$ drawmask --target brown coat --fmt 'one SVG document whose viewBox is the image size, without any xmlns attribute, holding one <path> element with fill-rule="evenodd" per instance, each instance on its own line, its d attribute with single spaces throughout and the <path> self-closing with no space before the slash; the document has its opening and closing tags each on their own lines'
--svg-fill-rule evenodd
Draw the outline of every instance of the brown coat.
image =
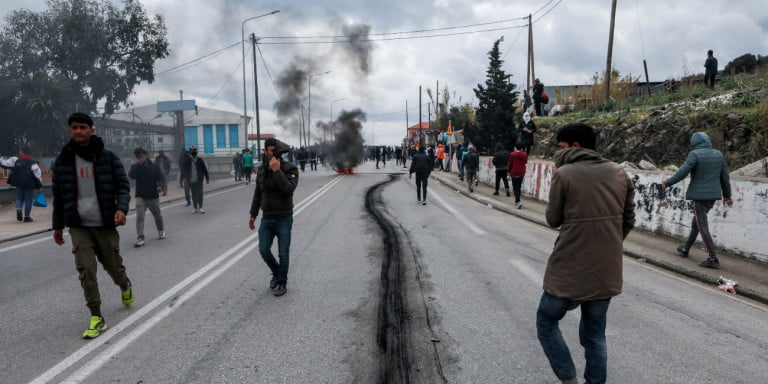
<svg viewBox="0 0 768 384">
<path fill-rule="evenodd" d="M 603 299 L 615 296 L 621 293 L 623 281 L 622 268 L 623 240 L 634 226 L 635 218 L 634 187 L 626 172 L 617 164 L 602 157 L 596 152 L 590 149 L 574 147 L 556 152 L 555 156 L 557 169 L 553 174 L 546 216 L 548 224 L 553 227 L 560 227 L 560 232 L 549 260 L 544 278 L 544 290 L 553 296 L 578 301 Z"/>
</svg>

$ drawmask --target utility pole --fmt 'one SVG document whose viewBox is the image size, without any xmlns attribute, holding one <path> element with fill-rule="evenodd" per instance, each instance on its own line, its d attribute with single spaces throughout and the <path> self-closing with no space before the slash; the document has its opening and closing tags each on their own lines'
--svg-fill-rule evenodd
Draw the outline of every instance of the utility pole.
<svg viewBox="0 0 768 384">
<path fill-rule="evenodd" d="M 612 0 L 612 5 L 609 37 L 607 59 L 606 69 L 605 76 L 606 76 L 605 83 L 605 100 L 607 104 L 610 100 L 610 87 L 612 71 L 611 60 L 612 62 L 612 49 L 614 32 L 615 18 L 617 0 Z"/>
<path fill-rule="evenodd" d="M 530 93 L 530 85 L 531 81 L 535 79 L 535 73 L 534 46 L 533 37 L 532 22 L 532 18 L 529 13 L 529 25 L 528 23 L 529 29 L 529 60 L 528 64 L 529 64 L 530 77 L 527 86 Z"/>
<path fill-rule="evenodd" d="M 409 130 L 408 132 L 409 127 L 409 123 L 408 108 L 408 103 L 407 98 L 405 102 L 406 121 L 406 139 L 408 139 L 408 138 Z"/>
<path fill-rule="evenodd" d="M 421 99 L 422 93 L 422 86 L 419 86 L 419 139 L 417 143 L 417 148 L 420 148 L 422 143 L 421 144 L 422 134 L 422 97 Z"/>
<path fill-rule="evenodd" d="M 185 150 L 186 148 L 184 133 L 184 118 L 183 111 L 177 111 L 176 114 L 177 123 L 179 135 L 179 142 L 181 150 Z M 180 100 L 183 100 L 183 90 L 179 90 L 180 96 Z"/>
<path fill-rule="evenodd" d="M 251 37 L 252 48 L 254 67 L 254 76 L 255 98 L 255 106 L 256 128 L 257 129 L 256 134 L 257 149 L 256 152 L 257 156 L 261 156 L 260 131 L 260 124 L 259 101 L 258 83 L 257 74 L 256 47 L 257 40 L 254 34 L 252 32 Z"/>
</svg>

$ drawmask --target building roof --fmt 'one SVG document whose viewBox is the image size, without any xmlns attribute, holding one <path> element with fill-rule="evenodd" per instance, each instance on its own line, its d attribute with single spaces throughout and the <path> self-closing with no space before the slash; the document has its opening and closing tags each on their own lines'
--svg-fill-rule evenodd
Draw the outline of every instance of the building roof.
<svg viewBox="0 0 768 384">
<path fill-rule="evenodd" d="M 145 124 L 149 124 L 163 126 L 174 126 L 174 113 L 161 113 L 157 112 L 157 106 L 153 104 L 151 105 L 139 106 L 116 111 L 107 117 L 112 119 Z M 221 124 L 243 124 L 243 116 L 239 113 L 221 110 L 202 107 L 198 107 L 198 111 L 184 111 L 184 125 Z"/>
</svg>

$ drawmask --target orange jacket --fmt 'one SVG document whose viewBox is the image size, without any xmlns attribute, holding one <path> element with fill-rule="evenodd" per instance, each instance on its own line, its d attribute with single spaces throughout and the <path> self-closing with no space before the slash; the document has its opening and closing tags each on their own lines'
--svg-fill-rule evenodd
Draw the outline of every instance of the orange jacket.
<svg viewBox="0 0 768 384">
<path fill-rule="evenodd" d="M 437 156 L 438 159 L 445 159 L 445 154 L 444 149 L 442 145 L 438 145 Z"/>
</svg>

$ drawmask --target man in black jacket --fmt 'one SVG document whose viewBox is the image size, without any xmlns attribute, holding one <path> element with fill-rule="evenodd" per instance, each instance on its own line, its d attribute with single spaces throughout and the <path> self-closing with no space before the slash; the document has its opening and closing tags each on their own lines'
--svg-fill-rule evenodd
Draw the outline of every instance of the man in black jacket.
<svg viewBox="0 0 768 384">
<path fill-rule="evenodd" d="M 91 316 L 90 325 L 82 335 L 87 339 L 97 337 L 107 326 L 100 310 L 101 301 L 97 278 L 97 259 L 121 290 L 122 302 L 125 306 L 130 306 L 134 300 L 131 284 L 119 253 L 119 235 L 115 227 L 125 225 L 130 199 L 130 185 L 121 160 L 113 153 L 105 149 L 102 139 L 94 135 L 93 120 L 87 114 L 75 113 L 68 118 L 70 142 L 64 146 L 54 163 L 53 186 L 53 212 L 52 217 L 53 237 L 56 244 L 64 245 L 63 228 L 67 225 L 72 240 L 76 266 Z"/>
<path fill-rule="evenodd" d="M 205 162 L 197 156 L 197 150 L 196 146 L 190 146 L 187 157 L 181 165 L 181 181 L 189 184 L 193 206 L 193 213 L 198 213 L 205 214 L 203 207 L 203 187 L 202 183 L 204 178 L 207 185 L 209 182 L 209 174 Z"/>
<path fill-rule="evenodd" d="M 259 252 L 272 273 L 270 288 L 275 296 L 283 296 L 286 292 L 287 277 L 289 265 L 289 251 L 293 218 L 293 194 L 298 184 L 299 174 L 297 167 L 292 163 L 282 159 L 280 155 L 291 150 L 288 145 L 273 138 L 268 138 L 264 144 L 264 158 L 257 170 L 255 190 L 250 211 L 249 228 L 255 230 L 255 221 L 260 209 L 263 213 L 259 229 Z M 271 248 L 275 236 L 278 240 L 279 263 L 274 257 Z"/>
<path fill-rule="evenodd" d="M 465 174 L 468 185 L 468 189 L 471 194 L 473 191 L 473 183 L 477 184 L 475 181 L 477 173 L 479 169 L 479 157 L 475 151 L 475 147 L 471 143 L 468 147 L 468 152 L 463 156 L 462 161 L 463 168 L 465 169 Z"/>
<path fill-rule="evenodd" d="M 135 190 L 136 200 L 136 220 L 137 240 L 134 247 L 139 247 L 143 246 L 145 242 L 144 233 L 144 221 L 147 207 L 153 215 L 158 232 L 158 239 L 165 239 L 164 225 L 159 202 L 159 192 L 163 192 L 164 178 L 163 174 L 158 165 L 149 160 L 147 151 L 142 148 L 136 148 L 134 154 L 138 162 L 133 164 L 128 174 L 129 178 L 136 180 Z"/>
<path fill-rule="evenodd" d="M 432 163 L 429 157 L 423 152 L 419 151 L 414 154 L 409 171 L 409 179 L 412 178 L 412 174 L 416 172 L 416 179 L 417 201 L 423 205 L 426 205 L 428 179 L 432 169 Z"/>
<path fill-rule="evenodd" d="M 510 196 L 509 184 L 507 178 L 509 158 L 510 154 L 501 143 L 497 143 L 493 159 L 493 164 L 495 168 L 495 191 L 492 195 L 499 195 L 500 180 L 503 180 L 506 192 L 506 197 Z"/>
</svg>

